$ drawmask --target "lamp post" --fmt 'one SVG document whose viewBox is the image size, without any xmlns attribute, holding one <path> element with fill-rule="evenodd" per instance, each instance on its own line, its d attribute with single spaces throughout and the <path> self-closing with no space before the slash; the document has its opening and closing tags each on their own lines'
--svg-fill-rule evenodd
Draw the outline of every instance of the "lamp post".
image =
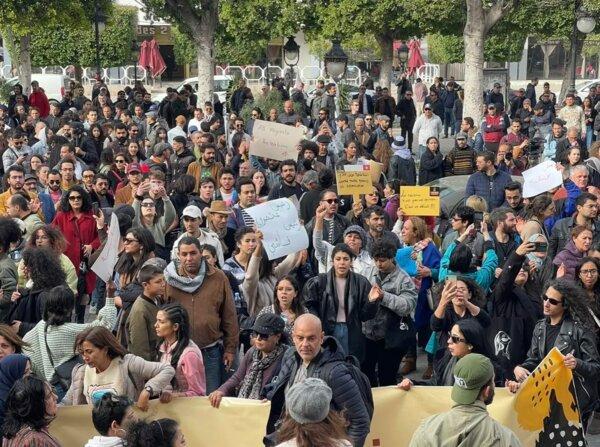
<svg viewBox="0 0 600 447">
<path fill-rule="evenodd" d="M 570 91 L 574 93 L 576 92 L 576 78 L 577 56 L 577 51 L 579 47 L 580 39 L 579 33 L 588 34 L 594 30 L 596 23 L 595 19 L 586 11 L 582 7 L 582 0 L 574 0 L 574 10 L 575 20 L 573 25 L 571 43 L 571 57 L 572 61 L 571 74 L 571 80 Z"/>
<path fill-rule="evenodd" d="M 299 58 L 300 47 L 295 41 L 293 36 L 289 36 L 287 41 L 283 48 L 283 55 L 285 63 L 290 67 L 290 76 L 292 82 L 295 79 L 294 66 L 298 64 Z"/>
<path fill-rule="evenodd" d="M 100 9 L 99 0 L 95 0 L 94 5 L 94 26 L 95 42 L 96 76 L 97 78 L 101 76 L 100 51 L 100 33 L 104 31 L 106 18 L 104 12 Z"/>
<path fill-rule="evenodd" d="M 139 56 L 140 48 L 139 44 L 134 38 L 131 43 L 131 55 L 133 59 L 134 65 L 134 90 L 135 90 L 137 82 L 137 68 Z"/>
<path fill-rule="evenodd" d="M 398 59 L 400 63 L 401 71 L 403 74 L 405 70 L 406 72 L 406 65 L 408 61 L 409 53 L 409 48 L 403 41 L 400 46 L 398 48 L 397 53 Z"/>
<path fill-rule="evenodd" d="M 337 85 L 345 75 L 347 69 L 348 57 L 342 48 L 339 39 L 332 39 L 332 48 L 325 54 L 324 59 L 326 74 L 333 79 Z M 338 98 L 337 108 L 342 109 L 339 103 L 340 95 L 339 88 L 336 88 L 336 95 Z"/>
</svg>

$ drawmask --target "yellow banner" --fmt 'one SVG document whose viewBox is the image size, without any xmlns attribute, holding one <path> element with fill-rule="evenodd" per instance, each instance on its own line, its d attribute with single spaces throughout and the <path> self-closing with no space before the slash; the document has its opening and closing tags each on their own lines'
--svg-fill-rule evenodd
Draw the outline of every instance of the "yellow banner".
<svg viewBox="0 0 600 447">
<path fill-rule="evenodd" d="M 440 212 L 440 204 L 439 189 L 426 186 L 400 186 L 400 208 L 407 216 L 439 216 Z"/>
<path fill-rule="evenodd" d="M 363 171 L 336 171 L 336 180 L 337 190 L 339 195 L 349 195 L 366 194 L 371 193 L 373 189 L 370 171 L 367 170 Z"/>
</svg>

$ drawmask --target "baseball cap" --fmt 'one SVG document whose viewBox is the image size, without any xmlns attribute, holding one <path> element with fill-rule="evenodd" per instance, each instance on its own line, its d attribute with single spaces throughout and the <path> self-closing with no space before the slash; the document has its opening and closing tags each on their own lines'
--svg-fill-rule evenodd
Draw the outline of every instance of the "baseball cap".
<svg viewBox="0 0 600 447">
<path fill-rule="evenodd" d="M 319 135 L 316 141 L 319 143 L 328 144 L 331 142 L 331 138 L 329 136 L 325 135 Z"/>
<path fill-rule="evenodd" d="M 428 110 L 427 109 L 431 110 L 431 105 L 428 103 L 424 105 L 424 110 Z"/>
<path fill-rule="evenodd" d="M 482 387 L 488 383 L 494 376 L 494 369 L 490 360 L 483 355 L 473 353 L 465 356 L 458 361 L 455 366 L 453 371 L 454 379 L 454 384 L 452 388 L 451 397 L 453 401 L 459 404 L 466 405 L 471 404 L 476 401 Z"/>
<path fill-rule="evenodd" d="M 457 140 L 462 139 L 466 140 L 468 139 L 468 135 L 464 132 L 458 132 L 456 135 L 455 139 Z"/>
<path fill-rule="evenodd" d="M 255 332 L 262 335 L 271 335 L 283 333 L 285 326 L 283 319 L 278 315 L 271 313 L 266 313 L 257 317 L 253 326 L 252 329 Z"/>
<path fill-rule="evenodd" d="M 141 169 L 139 164 L 137 163 L 132 163 L 128 164 L 126 171 L 127 174 L 129 174 L 133 172 L 141 172 Z"/>
<path fill-rule="evenodd" d="M 182 215 L 196 219 L 201 219 L 202 217 L 202 213 L 199 207 L 195 206 L 196 205 L 189 205 L 183 210 Z"/>
<path fill-rule="evenodd" d="M 24 178 L 24 182 L 27 182 L 28 180 L 32 180 L 32 179 L 37 181 L 37 177 L 33 174 L 26 174 Z"/>
</svg>

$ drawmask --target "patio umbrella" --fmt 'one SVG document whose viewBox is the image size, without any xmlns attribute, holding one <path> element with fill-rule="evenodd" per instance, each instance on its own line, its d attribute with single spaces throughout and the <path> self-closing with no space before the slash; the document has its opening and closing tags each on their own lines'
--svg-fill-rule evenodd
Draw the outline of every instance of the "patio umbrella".
<svg viewBox="0 0 600 447">
<path fill-rule="evenodd" d="M 148 41 L 144 40 L 141 45 L 140 48 L 139 58 L 138 61 L 138 65 L 145 68 L 143 69 L 145 69 L 149 66 L 150 58 L 149 48 Z"/>
<path fill-rule="evenodd" d="M 412 75 L 420 67 L 424 64 L 420 49 L 420 41 L 415 39 L 410 41 L 408 45 L 409 49 L 408 72 Z"/>
<path fill-rule="evenodd" d="M 166 69 L 166 65 L 160 53 L 158 44 L 154 38 L 148 44 L 149 48 L 149 52 L 150 58 L 148 66 L 150 67 L 150 71 L 153 78 L 160 76 Z"/>
</svg>

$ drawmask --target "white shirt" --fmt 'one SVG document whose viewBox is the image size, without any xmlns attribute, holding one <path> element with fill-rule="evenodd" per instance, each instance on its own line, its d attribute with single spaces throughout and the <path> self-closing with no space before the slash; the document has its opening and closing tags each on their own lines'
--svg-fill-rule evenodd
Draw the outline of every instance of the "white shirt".
<svg viewBox="0 0 600 447">
<path fill-rule="evenodd" d="M 181 127 L 177 126 L 173 127 L 175 128 L 170 129 L 167 133 L 168 140 L 169 144 L 172 144 L 175 137 L 178 136 L 183 136 L 184 138 L 188 137 L 184 131 Z"/>
<path fill-rule="evenodd" d="M 443 126 L 440 117 L 434 114 L 433 114 L 431 118 L 426 117 L 425 113 L 424 113 L 418 117 L 414 125 L 413 130 L 413 134 L 418 134 L 418 144 L 421 146 L 426 146 L 427 139 L 433 136 L 439 139 L 440 134 L 443 130 Z"/>
</svg>

